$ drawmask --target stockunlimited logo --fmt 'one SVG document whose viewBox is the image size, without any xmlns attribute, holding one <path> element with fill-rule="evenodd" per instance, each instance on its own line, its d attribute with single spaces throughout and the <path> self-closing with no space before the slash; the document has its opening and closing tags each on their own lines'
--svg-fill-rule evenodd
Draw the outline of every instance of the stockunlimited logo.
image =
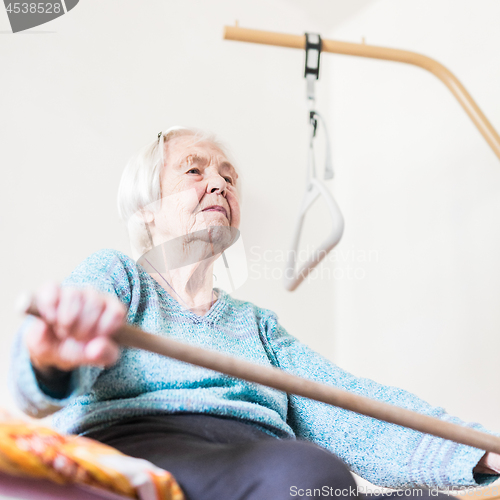
<svg viewBox="0 0 500 500">
<path fill-rule="evenodd" d="M 51 21 L 63 15 L 72 9 L 78 4 L 79 0 L 61 0 L 26 2 L 13 2 L 9 0 L 4 0 L 4 2 L 9 19 L 11 28 L 14 33 L 32 28 Z"/>
</svg>

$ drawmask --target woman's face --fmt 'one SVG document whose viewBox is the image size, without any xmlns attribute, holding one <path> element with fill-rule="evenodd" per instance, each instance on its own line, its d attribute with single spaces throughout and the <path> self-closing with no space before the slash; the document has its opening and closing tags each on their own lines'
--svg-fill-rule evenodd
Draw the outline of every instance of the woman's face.
<svg viewBox="0 0 500 500">
<path fill-rule="evenodd" d="M 173 138 L 167 142 L 164 158 L 165 162 L 161 176 L 161 209 L 154 216 L 155 240 L 164 241 L 191 233 L 202 234 L 211 228 L 219 226 L 238 228 L 240 223 L 240 211 L 238 194 L 236 184 L 238 176 L 234 168 L 222 152 L 211 142 L 196 142 L 193 136 L 187 135 Z"/>
</svg>

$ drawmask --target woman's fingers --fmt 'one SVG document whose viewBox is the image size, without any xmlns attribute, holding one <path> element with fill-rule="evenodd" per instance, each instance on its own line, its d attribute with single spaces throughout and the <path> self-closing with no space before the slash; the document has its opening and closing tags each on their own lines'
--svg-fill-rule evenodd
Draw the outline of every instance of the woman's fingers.
<svg viewBox="0 0 500 500">
<path fill-rule="evenodd" d="M 52 330 L 44 321 L 38 318 L 33 318 L 31 325 L 25 336 L 25 341 L 33 361 L 37 364 L 39 364 L 41 360 L 47 360 L 53 356 L 53 351 L 57 343 Z"/>
<path fill-rule="evenodd" d="M 104 309 L 96 326 L 96 336 L 108 336 L 114 334 L 123 323 L 125 322 L 126 310 L 122 303 L 112 297 L 106 300 Z"/>
<path fill-rule="evenodd" d="M 78 316 L 78 320 L 75 326 L 75 338 L 83 340 L 87 340 L 96 335 L 96 328 L 100 318 L 106 305 L 106 299 L 103 295 L 92 289 L 85 289 L 81 291 L 82 308 Z"/>
<path fill-rule="evenodd" d="M 78 366 L 83 357 L 84 345 L 83 343 L 78 350 L 77 341 L 70 337 L 68 337 L 62 341 L 54 335 L 54 333 L 49 325 L 39 318 L 34 318 L 29 330 L 26 332 L 25 341 L 30 354 L 31 361 L 34 367 L 42 371 L 50 367 L 55 367 L 64 370 L 70 370 Z"/>
<path fill-rule="evenodd" d="M 116 363 L 119 357 L 120 350 L 117 344 L 109 338 L 102 336 L 93 339 L 85 346 L 85 354 L 88 364 L 97 365 L 107 367 Z"/>
<path fill-rule="evenodd" d="M 60 288 L 57 282 L 50 281 L 43 284 L 38 290 L 35 295 L 35 300 L 38 309 L 43 319 L 45 319 L 50 324 L 55 323 L 57 316 L 57 311 L 59 303 Z"/>
<path fill-rule="evenodd" d="M 55 283 L 50 282 L 43 285 L 36 294 L 36 302 L 42 317 L 47 323 L 51 324 L 57 337 L 62 340 L 69 336 L 73 336 L 76 340 L 85 340 L 97 335 L 109 335 L 115 332 L 125 320 L 126 308 L 117 298 L 104 295 L 91 288 L 80 289 L 69 287 L 61 287 Z"/>
<path fill-rule="evenodd" d="M 85 364 L 85 342 L 79 341 L 72 337 L 68 337 L 59 343 L 58 350 L 58 368 L 65 370 L 71 370 L 81 365 Z"/>
<path fill-rule="evenodd" d="M 483 456 L 474 469 L 474 473 L 478 473 L 494 474 L 500 472 L 500 455 L 492 452 L 487 452 Z"/>
<path fill-rule="evenodd" d="M 54 366 L 62 370 L 71 370 L 83 365 L 109 366 L 117 362 L 120 352 L 119 346 L 110 338 L 105 336 L 93 338 L 89 341 L 84 341 L 78 340 L 73 337 L 68 337 L 63 340 L 54 342 L 44 342 L 43 338 L 46 334 L 48 327 L 41 320 L 30 332 L 26 339 L 30 350 L 32 363 L 38 368 L 45 368 L 48 366 Z"/>
<path fill-rule="evenodd" d="M 73 334 L 73 333 L 83 306 L 81 294 L 81 290 L 66 287 L 60 289 L 60 298 L 57 310 L 57 320 L 54 326 L 55 333 L 61 340 Z"/>
<path fill-rule="evenodd" d="M 120 352 L 119 346 L 112 340 L 112 336 L 125 321 L 127 310 L 123 304 L 115 297 L 102 294 L 91 288 L 83 288 L 62 287 L 52 281 L 41 286 L 35 297 L 41 317 L 34 320 L 26 336 L 26 343 L 34 366 L 38 368 L 56 367 L 63 370 L 71 370 L 82 365 L 111 366 L 118 360 Z"/>
</svg>

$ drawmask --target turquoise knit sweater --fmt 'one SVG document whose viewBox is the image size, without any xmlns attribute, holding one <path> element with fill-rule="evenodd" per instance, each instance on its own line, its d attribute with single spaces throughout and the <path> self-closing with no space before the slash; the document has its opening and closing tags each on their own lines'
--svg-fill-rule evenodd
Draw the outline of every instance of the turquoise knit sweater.
<svg viewBox="0 0 500 500">
<path fill-rule="evenodd" d="M 472 469 L 485 452 L 331 406 L 230 377 L 219 373 L 147 352 L 129 348 L 123 349 L 119 362 L 109 369 L 85 366 L 72 372 L 66 397 L 59 399 L 38 384 L 22 336 L 31 319 L 28 318 L 19 331 L 14 344 L 10 383 L 20 407 L 31 416 L 42 417 L 54 412 L 53 425 L 62 432 L 85 434 L 91 429 L 102 428 L 119 419 L 132 416 L 186 412 L 208 414 L 244 420 L 279 438 L 288 437 L 310 440 L 336 454 L 356 473 L 375 484 L 390 487 L 440 487 L 477 485 L 476 480 L 489 483 L 493 478 L 473 477 Z M 140 266 L 127 256 L 115 250 L 102 250 L 88 257 L 63 283 L 69 286 L 89 286 L 117 297 L 128 309 L 127 321 L 149 332 L 228 354 L 265 366 L 275 366 L 291 373 L 445 420 L 484 430 L 479 424 L 466 424 L 399 388 L 381 385 L 369 379 L 354 377 L 303 344 L 286 332 L 273 312 L 234 298 L 218 289 L 219 298 L 206 315 L 201 317 L 182 307 Z"/>
</svg>

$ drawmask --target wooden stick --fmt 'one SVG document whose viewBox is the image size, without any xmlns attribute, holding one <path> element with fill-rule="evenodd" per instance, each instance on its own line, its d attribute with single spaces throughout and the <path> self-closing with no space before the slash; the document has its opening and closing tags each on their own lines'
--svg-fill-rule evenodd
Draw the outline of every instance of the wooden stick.
<svg viewBox="0 0 500 500">
<path fill-rule="evenodd" d="M 423 55 L 409 51 L 352 43 L 322 39 L 322 51 L 339 54 L 379 59 L 405 63 L 418 66 L 430 72 L 440 79 L 453 94 L 500 160 L 500 137 L 476 103 L 458 79 L 444 66 L 435 60 Z M 301 49 L 305 50 L 305 36 L 293 35 L 248 29 L 235 26 L 224 26 L 224 39 L 270 45 Z"/>
<path fill-rule="evenodd" d="M 114 337 L 118 343 L 124 346 L 141 349 L 216 371 L 251 382 L 261 384 L 290 394 L 294 394 L 325 403 L 391 423 L 491 452 L 500 453 L 500 437 L 495 436 L 412 411 L 348 392 L 337 388 L 292 375 L 276 368 L 259 365 L 240 359 L 186 344 L 158 335 L 151 334 L 131 325 L 125 324 L 117 332 Z M 28 298 L 18 305 L 20 310 L 25 313 L 40 317 L 37 307 L 32 300 Z"/>
</svg>

